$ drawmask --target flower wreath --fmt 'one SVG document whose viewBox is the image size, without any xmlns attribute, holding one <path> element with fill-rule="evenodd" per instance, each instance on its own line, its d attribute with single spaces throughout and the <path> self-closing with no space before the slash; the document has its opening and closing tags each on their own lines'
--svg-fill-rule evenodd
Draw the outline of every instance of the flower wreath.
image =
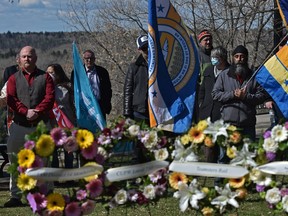
<svg viewBox="0 0 288 216">
<path fill-rule="evenodd" d="M 17 185 L 26 197 L 34 213 L 41 215 L 60 212 L 66 215 L 82 215 L 92 213 L 98 197 L 104 194 L 110 196 L 110 207 L 114 207 L 118 205 L 135 203 L 144 204 L 156 199 L 165 193 L 167 185 L 166 181 L 167 169 L 164 167 L 155 172 L 145 176 L 141 176 L 135 180 L 122 180 L 118 182 L 108 182 L 106 176 L 106 172 L 102 172 L 101 167 L 106 167 L 105 163 L 109 161 L 115 151 L 115 148 L 123 148 L 122 144 L 127 147 L 127 143 L 137 143 L 137 146 L 141 149 L 141 153 L 147 161 L 149 160 L 163 161 L 169 157 L 169 153 L 167 147 L 168 141 L 161 130 L 152 129 L 143 123 L 138 125 L 134 120 L 119 118 L 108 127 L 94 136 L 89 130 L 81 129 L 65 130 L 61 128 L 54 128 L 49 133 L 44 124 L 40 123 L 32 134 L 26 136 L 26 142 L 23 149 L 17 154 L 17 162 L 11 165 L 10 171 L 18 176 Z M 53 153 L 56 149 L 70 153 L 77 152 L 81 165 L 99 168 L 96 173 L 90 176 L 79 179 L 79 188 L 68 189 L 68 194 L 64 195 L 53 190 L 51 186 L 45 182 L 45 177 L 40 181 L 26 174 L 32 168 L 38 168 L 49 166 L 51 162 Z"/>
<path fill-rule="evenodd" d="M 219 145 L 231 160 L 229 164 L 244 166 L 257 165 L 253 159 L 257 155 L 248 150 L 248 140 L 242 138 L 240 131 L 238 131 L 236 127 L 226 124 L 221 120 L 212 123 L 209 118 L 207 120 L 203 120 L 189 130 L 188 133 L 181 136 L 175 139 L 174 148 L 172 155 L 174 161 L 187 162 L 195 162 L 199 161 L 199 153 L 203 146 L 212 147 Z M 174 191 L 174 197 L 180 200 L 179 204 L 180 210 L 184 212 L 188 208 L 189 204 L 191 208 L 202 213 L 204 215 L 212 215 L 216 212 L 223 213 L 229 204 L 233 207 L 238 208 L 239 204 L 237 200 L 243 200 L 247 194 L 247 190 L 245 188 L 247 178 L 244 176 L 238 179 L 223 179 L 224 187 L 215 186 L 207 187 L 206 180 L 202 181 L 201 178 L 190 176 L 186 174 L 178 172 L 172 172 L 169 176 L 169 184 Z"/>
<path fill-rule="evenodd" d="M 283 182 L 283 177 L 280 176 L 281 180 L 274 175 L 269 174 L 269 172 L 262 172 L 261 169 L 253 169 L 250 173 L 250 178 L 256 185 L 256 191 L 259 193 L 260 197 L 266 201 L 269 208 L 274 210 L 276 214 L 277 213 L 285 212 L 288 213 L 288 185 Z M 258 152 L 257 159 L 260 165 L 270 166 L 269 165 L 270 162 L 283 161 L 287 161 L 287 158 L 283 158 L 287 155 L 286 151 L 288 147 L 287 143 L 288 139 L 288 121 L 282 125 L 275 125 L 271 130 L 267 130 L 263 135 L 263 138 L 259 140 Z M 285 164 L 284 166 L 288 164 L 286 162 L 279 162 Z"/>
</svg>

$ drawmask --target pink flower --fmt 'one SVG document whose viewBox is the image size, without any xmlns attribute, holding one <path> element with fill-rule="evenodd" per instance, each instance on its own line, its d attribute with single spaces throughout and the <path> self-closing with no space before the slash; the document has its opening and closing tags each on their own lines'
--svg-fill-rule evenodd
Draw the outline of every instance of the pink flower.
<svg viewBox="0 0 288 216">
<path fill-rule="evenodd" d="M 96 142 L 93 142 L 92 145 L 91 145 L 87 148 L 82 149 L 81 152 L 82 156 L 86 159 L 89 160 L 93 159 L 96 155 L 97 151 L 97 147 Z"/>
<path fill-rule="evenodd" d="M 67 138 L 67 136 L 65 132 L 62 128 L 53 128 L 50 133 L 52 138 L 53 138 L 54 142 L 55 142 L 56 146 L 62 146 L 65 142 Z"/>
<path fill-rule="evenodd" d="M 30 206 L 32 209 L 33 213 L 39 212 L 47 206 L 47 201 L 44 195 L 43 195 L 39 193 L 31 194 L 33 193 L 28 193 L 27 198 L 28 201 Z"/>
<path fill-rule="evenodd" d="M 78 145 L 76 141 L 76 138 L 72 136 L 71 136 L 67 138 L 65 143 L 63 145 L 64 148 L 68 153 L 77 151 L 78 149 Z"/>
<path fill-rule="evenodd" d="M 286 122 L 285 122 L 284 126 L 287 131 L 288 129 L 288 121 Z"/>
<path fill-rule="evenodd" d="M 35 146 L 35 142 L 30 140 L 26 142 L 25 141 L 24 147 L 25 149 L 29 149 L 32 150 Z"/>
<path fill-rule="evenodd" d="M 95 206 L 95 202 L 91 200 L 87 200 L 89 201 L 83 203 L 81 206 L 81 208 L 83 215 L 87 215 L 92 213 L 94 210 Z"/>
<path fill-rule="evenodd" d="M 80 216 L 81 214 L 81 209 L 78 203 L 76 202 L 72 202 L 68 204 L 65 209 L 65 216 Z"/>
<path fill-rule="evenodd" d="M 25 173 L 25 172 L 27 169 L 23 167 L 19 166 L 18 165 L 17 170 L 20 174 L 21 173 Z"/>
<path fill-rule="evenodd" d="M 103 191 L 103 186 L 102 181 L 98 180 L 100 179 L 97 179 L 90 181 L 86 186 L 87 191 L 89 191 L 89 194 L 91 198 L 95 198 L 100 195 Z"/>
<path fill-rule="evenodd" d="M 76 192 L 76 196 L 77 200 L 81 201 L 82 200 L 86 198 L 87 194 L 86 190 L 80 190 Z"/>
<path fill-rule="evenodd" d="M 166 187 L 163 185 L 156 185 L 155 188 L 155 192 L 157 196 L 162 196 L 166 190 Z"/>
</svg>

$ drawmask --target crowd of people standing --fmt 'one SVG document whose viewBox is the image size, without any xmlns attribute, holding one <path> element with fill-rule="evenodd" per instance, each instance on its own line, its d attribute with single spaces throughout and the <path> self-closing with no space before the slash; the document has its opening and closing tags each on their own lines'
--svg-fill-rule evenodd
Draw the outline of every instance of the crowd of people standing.
<svg viewBox="0 0 288 216">
<path fill-rule="evenodd" d="M 25 135 L 34 131 L 38 123 L 42 120 L 50 128 L 55 126 L 71 128 L 77 126 L 74 104 L 74 71 L 72 71 L 70 80 L 60 64 L 50 64 L 44 72 L 36 66 L 37 58 L 36 50 L 30 46 L 24 46 L 16 57 L 16 64 L 5 69 L 3 77 L 3 88 L 0 100 L 0 105 L 7 108 L 9 114 L 7 120 L 9 135 L 7 146 L 8 155 L 19 152 L 23 145 Z M 232 52 L 232 62 L 228 63 L 228 51 L 222 46 L 213 47 L 213 36 L 208 30 L 202 30 L 197 37 L 199 48 L 200 71 L 196 95 L 197 99 L 195 106 L 194 122 L 209 118 L 212 122 L 222 119 L 242 130 L 243 135 L 248 136 L 251 140 L 255 140 L 256 110 L 257 105 L 269 100 L 269 97 L 262 87 L 257 83 L 248 64 L 249 53 L 246 47 L 238 44 Z M 140 121 L 144 121 L 149 124 L 148 101 L 148 35 L 140 35 L 136 40 L 136 44 L 139 55 L 136 61 L 129 64 L 124 83 L 123 116 Z M 83 55 L 84 66 L 94 97 L 98 102 L 104 118 L 111 112 L 112 88 L 108 71 L 104 68 L 95 64 L 95 53 L 90 50 L 84 50 Z M 21 206 L 22 204 L 14 177 L 10 176 L 10 183 L 11 199 L 3 206 L 8 207 Z M 204 149 L 207 162 L 225 162 L 223 153 L 218 147 Z M 73 155 L 66 154 L 65 159 L 65 165 L 68 169 L 73 167 Z M 59 112 L 64 113 L 67 118 L 59 120 Z M 56 154 L 53 166 L 59 166 Z M 9 156 L 10 161 L 13 159 Z"/>
</svg>

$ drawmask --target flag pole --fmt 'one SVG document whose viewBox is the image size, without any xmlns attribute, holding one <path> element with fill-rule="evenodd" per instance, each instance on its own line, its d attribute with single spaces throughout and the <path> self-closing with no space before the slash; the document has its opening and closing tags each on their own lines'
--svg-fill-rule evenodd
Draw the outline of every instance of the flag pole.
<svg viewBox="0 0 288 216">
<path fill-rule="evenodd" d="M 271 56 L 274 52 L 284 40 L 288 37 L 288 32 L 277 45 L 277 47 L 276 45 L 273 49 L 265 59 L 262 63 L 252 75 L 242 88 L 245 88 L 248 84 L 254 77 L 258 72 L 260 69 L 266 62 Z"/>
</svg>

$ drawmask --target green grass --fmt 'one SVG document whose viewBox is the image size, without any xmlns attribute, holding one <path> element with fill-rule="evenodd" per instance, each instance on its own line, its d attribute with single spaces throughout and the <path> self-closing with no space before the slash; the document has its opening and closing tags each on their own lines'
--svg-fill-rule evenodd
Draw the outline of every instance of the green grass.
<svg viewBox="0 0 288 216">
<path fill-rule="evenodd" d="M 126 215 L 131 216 L 148 216 L 150 215 L 155 216 L 174 216 L 181 215 L 179 216 L 194 215 L 202 215 L 190 209 L 183 213 L 179 211 L 178 202 L 179 201 L 171 197 L 168 198 L 163 198 L 155 205 L 151 204 L 148 206 L 144 206 L 124 207 L 120 207 L 113 209 L 108 212 L 105 210 L 104 206 L 99 203 L 96 206 L 94 213 L 90 215 L 99 216 L 109 215 L 114 216 L 122 216 Z M 269 209 L 267 207 L 266 203 L 260 199 L 258 193 L 248 195 L 245 202 L 241 203 L 240 208 L 236 211 L 230 211 L 225 213 L 224 215 L 231 216 L 237 216 L 235 215 L 244 216 L 267 216 L 276 215 Z M 3 205 L 9 197 L 9 190 L 2 190 L 0 193 L 0 215 L 3 216 L 26 216 L 33 215 L 29 207 L 8 208 L 4 208 Z M 279 215 L 286 215 L 284 214 L 276 214 Z"/>
</svg>

